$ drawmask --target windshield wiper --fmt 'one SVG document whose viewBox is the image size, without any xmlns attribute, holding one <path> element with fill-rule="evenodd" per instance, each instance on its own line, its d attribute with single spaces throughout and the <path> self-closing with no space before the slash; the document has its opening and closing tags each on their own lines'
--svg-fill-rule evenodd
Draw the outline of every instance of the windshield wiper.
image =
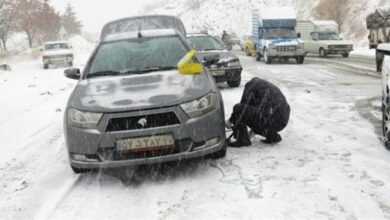
<svg viewBox="0 0 390 220">
<path fill-rule="evenodd" d="M 91 73 L 87 75 L 87 78 L 101 77 L 104 76 L 117 76 L 123 74 L 120 72 L 108 70 L 107 71 L 103 71 Z"/>
<path fill-rule="evenodd" d="M 142 74 L 151 72 L 160 71 L 173 70 L 178 68 L 175 66 L 155 66 L 157 67 L 152 67 L 142 68 L 130 70 L 121 73 L 124 74 Z"/>
</svg>

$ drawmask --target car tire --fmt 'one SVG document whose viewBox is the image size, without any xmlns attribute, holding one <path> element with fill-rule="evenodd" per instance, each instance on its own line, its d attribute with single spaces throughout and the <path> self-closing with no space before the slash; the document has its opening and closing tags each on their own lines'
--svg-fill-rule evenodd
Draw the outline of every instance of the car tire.
<svg viewBox="0 0 390 220">
<path fill-rule="evenodd" d="M 389 128 L 387 128 L 386 123 L 389 119 L 386 115 L 386 113 L 384 112 L 388 111 L 387 107 L 383 104 L 382 105 L 382 125 L 383 139 L 383 143 L 386 148 L 386 149 L 390 150 L 390 142 L 388 134 L 389 130 Z"/>
<path fill-rule="evenodd" d="M 327 56 L 326 52 L 322 47 L 319 51 L 319 54 L 321 58 L 325 58 Z"/>
<path fill-rule="evenodd" d="M 239 87 L 241 83 L 241 77 L 240 75 L 239 79 L 233 80 L 228 80 L 227 82 L 228 86 L 232 88 Z"/>
<path fill-rule="evenodd" d="M 303 64 L 304 62 L 305 57 L 304 56 L 300 56 L 296 58 L 297 65 L 298 64 Z"/>
<path fill-rule="evenodd" d="M 227 148 L 226 141 L 222 149 L 214 153 L 213 153 L 210 155 L 212 159 L 220 159 L 225 157 L 227 152 Z"/>
<path fill-rule="evenodd" d="M 256 61 L 261 61 L 261 54 L 258 52 L 256 52 Z"/>
<path fill-rule="evenodd" d="M 288 63 L 288 62 L 290 58 L 286 57 L 287 58 L 282 58 L 282 60 L 284 63 Z"/>
<path fill-rule="evenodd" d="M 72 165 L 70 165 L 74 173 L 78 174 L 91 172 L 93 170 L 89 169 L 84 169 L 75 167 Z"/>
<path fill-rule="evenodd" d="M 252 57 L 252 55 L 247 47 L 245 50 L 246 55 L 250 57 L 251 55 Z"/>
<path fill-rule="evenodd" d="M 44 69 L 48 69 L 49 67 L 49 65 L 48 64 L 44 64 L 43 67 Z"/>
<path fill-rule="evenodd" d="M 272 62 L 272 57 L 271 59 L 268 55 L 268 51 L 266 50 L 264 50 L 264 62 L 267 64 L 271 64 Z"/>
<path fill-rule="evenodd" d="M 376 68 L 377 72 L 382 72 L 382 68 L 384 59 L 384 54 L 380 52 L 376 51 Z"/>
<path fill-rule="evenodd" d="M 73 67 L 73 62 L 69 62 L 68 65 L 69 67 Z"/>
</svg>

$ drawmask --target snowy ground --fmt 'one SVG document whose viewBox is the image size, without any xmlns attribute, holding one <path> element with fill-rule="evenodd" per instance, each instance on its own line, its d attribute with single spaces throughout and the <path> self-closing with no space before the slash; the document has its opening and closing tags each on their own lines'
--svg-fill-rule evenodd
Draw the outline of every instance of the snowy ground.
<svg viewBox="0 0 390 220">
<path fill-rule="evenodd" d="M 305 65 L 287 64 L 266 65 L 239 53 L 244 66 L 244 82 L 255 76 L 265 78 L 280 86 L 287 96 L 292 108 L 291 122 L 283 134 L 284 141 L 274 146 L 268 146 L 261 143 L 261 137 L 255 137 L 252 147 L 240 149 L 228 149 L 227 158 L 219 160 L 201 159 L 168 165 L 124 169 L 81 175 L 74 174 L 68 164 L 62 128 L 63 109 L 75 82 L 63 76 L 64 67 L 44 71 L 39 60 L 10 60 L 13 72 L 0 72 L 0 194 L 0 219 L 181 219 L 185 218 L 206 219 L 390 219 L 390 153 L 383 148 L 380 139 L 380 79 L 368 75 L 374 75 L 372 61 L 363 62 L 369 58 L 353 57 L 349 59 L 333 58 L 321 60 L 315 57 L 308 58 Z M 222 88 L 227 115 L 231 113 L 232 106 L 239 101 L 244 85 L 236 89 Z M 78 51 L 76 65 L 82 67 L 90 52 L 90 47 Z M 357 64 L 367 66 L 363 70 Z"/>
</svg>

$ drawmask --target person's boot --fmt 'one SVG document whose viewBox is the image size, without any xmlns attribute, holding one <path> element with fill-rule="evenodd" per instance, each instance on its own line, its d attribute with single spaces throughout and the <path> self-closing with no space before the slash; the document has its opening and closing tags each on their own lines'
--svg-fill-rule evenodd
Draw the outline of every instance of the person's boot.
<svg viewBox="0 0 390 220">
<path fill-rule="evenodd" d="M 237 140 L 233 142 L 230 142 L 229 140 L 228 145 L 230 147 L 237 148 L 251 146 L 252 144 L 250 140 L 249 141 L 243 140 Z"/>
<path fill-rule="evenodd" d="M 281 142 L 282 140 L 281 136 L 279 134 L 275 134 L 273 135 L 272 135 L 268 137 L 266 137 L 266 140 L 261 141 L 266 144 L 275 144 Z"/>
<path fill-rule="evenodd" d="M 242 147 L 251 146 L 252 144 L 250 140 L 250 139 L 246 126 L 240 129 L 235 128 L 234 130 L 235 132 L 236 137 L 236 141 L 232 142 L 229 140 L 227 144 L 228 144 L 228 146 L 237 148 Z"/>
</svg>

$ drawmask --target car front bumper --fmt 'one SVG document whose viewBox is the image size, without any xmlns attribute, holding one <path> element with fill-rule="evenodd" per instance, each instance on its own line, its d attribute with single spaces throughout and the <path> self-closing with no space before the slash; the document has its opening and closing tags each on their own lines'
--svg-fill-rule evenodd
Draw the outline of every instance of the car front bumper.
<svg viewBox="0 0 390 220">
<path fill-rule="evenodd" d="M 72 57 L 64 57 L 60 58 L 47 58 L 43 59 L 43 64 L 47 65 L 50 64 L 65 64 L 73 62 L 74 58 Z"/>
<path fill-rule="evenodd" d="M 173 107 L 161 109 L 140 111 L 136 112 L 111 114 L 105 114 L 99 124 L 97 129 L 89 130 L 74 127 L 66 124 L 65 118 L 65 130 L 66 142 L 69 154 L 70 164 L 75 167 L 87 169 L 100 168 L 109 168 L 152 164 L 173 161 L 177 161 L 204 156 L 218 151 L 225 147 L 226 138 L 225 135 L 225 126 L 223 109 L 220 106 L 211 112 L 197 118 L 191 119 L 182 111 L 180 107 Z M 112 118 L 117 118 L 156 114 L 165 112 L 174 112 L 180 121 L 180 124 L 153 128 L 112 132 L 106 132 L 107 125 Z M 171 152 L 158 151 L 145 153 L 122 153 L 117 150 L 117 141 L 132 138 L 155 136 L 164 134 L 171 134 L 175 142 L 174 150 Z M 208 145 L 208 141 L 219 139 Z M 83 159 L 79 159 L 81 154 Z"/>
<path fill-rule="evenodd" d="M 305 51 L 301 49 L 294 51 L 283 51 L 273 50 L 269 50 L 269 55 L 271 58 L 275 58 L 292 57 L 296 57 L 305 56 Z"/>
<path fill-rule="evenodd" d="M 352 49 L 328 49 L 324 51 L 328 54 L 348 54 L 352 51 L 354 50 Z"/>
</svg>

